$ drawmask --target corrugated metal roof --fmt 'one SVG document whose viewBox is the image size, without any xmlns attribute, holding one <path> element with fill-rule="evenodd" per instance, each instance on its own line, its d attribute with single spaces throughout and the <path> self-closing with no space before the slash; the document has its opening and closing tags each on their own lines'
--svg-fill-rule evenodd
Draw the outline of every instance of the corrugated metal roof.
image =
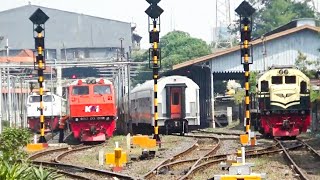
<svg viewBox="0 0 320 180">
<path fill-rule="evenodd" d="M 173 70 L 179 69 L 187 66 L 195 64 L 204 62 L 227 54 L 235 52 L 240 50 L 240 46 L 236 46 L 236 47 L 231 48 L 215 53 L 205 56 L 201 57 L 191 60 L 178 64 L 173 66 Z M 301 26 L 283 31 L 278 33 L 273 34 L 264 38 L 264 42 L 267 42 L 284 36 L 297 32 L 304 30 L 309 30 L 313 31 L 320 32 L 320 28 L 308 25 L 305 25 Z M 252 40 L 251 44 L 254 45 L 262 44 L 262 39 L 257 39 L 253 41 Z"/>
<path fill-rule="evenodd" d="M 29 18 L 37 8 L 41 8 L 49 17 L 49 19 L 45 24 L 45 45 L 46 49 L 61 49 L 68 48 L 91 47 L 120 47 L 120 38 L 124 38 L 123 45 L 127 52 L 132 43 L 131 23 L 97 17 L 70 12 L 33 5 L 28 5 L 0 12 L 0 26 L 1 28 L 0 33 L 5 39 L 9 38 L 9 45 L 11 49 L 34 49 L 33 29 L 32 23 Z"/>
</svg>

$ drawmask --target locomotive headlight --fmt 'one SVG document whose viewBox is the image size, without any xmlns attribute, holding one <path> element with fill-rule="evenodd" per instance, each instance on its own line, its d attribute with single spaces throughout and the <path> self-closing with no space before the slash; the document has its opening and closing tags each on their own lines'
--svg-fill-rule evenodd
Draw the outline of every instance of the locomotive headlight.
<svg viewBox="0 0 320 180">
<path fill-rule="evenodd" d="M 288 70 L 284 70 L 284 74 L 287 75 L 288 74 Z"/>
<path fill-rule="evenodd" d="M 75 121 L 79 121 L 79 118 L 75 118 Z"/>
<path fill-rule="evenodd" d="M 283 70 L 279 70 L 279 74 L 283 74 Z"/>
</svg>

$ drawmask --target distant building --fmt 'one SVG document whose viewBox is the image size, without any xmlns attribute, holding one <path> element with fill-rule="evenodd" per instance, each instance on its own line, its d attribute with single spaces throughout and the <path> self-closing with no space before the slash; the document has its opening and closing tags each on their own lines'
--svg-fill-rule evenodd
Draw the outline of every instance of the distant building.
<svg viewBox="0 0 320 180">
<path fill-rule="evenodd" d="M 132 27 L 131 23 L 97 17 L 54 9 L 29 4 L 25 6 L 20 7 L 0 12 L 0 56 L 6 56 L 6 51 L 4 48 L 6 44 L 6 39 L 8 39 L 9 45 L 9 56 L 16 56 L 24 49 L 34 49 L 34 44 L 32 24 L 29 18 L 37 8 L 41 8 L 49 17 L 49 19 L 45 24 L 45 52 L 47 60 L 68 61 L 88 61 L 93 60 L 116 61 L 119 56 L 121 43 L 120 40 L 122 37 L 123 53 L 130 53 L 134 49 L 139 49 L 141 37 L 135 31 L 135 26 Z"/>
</svg>

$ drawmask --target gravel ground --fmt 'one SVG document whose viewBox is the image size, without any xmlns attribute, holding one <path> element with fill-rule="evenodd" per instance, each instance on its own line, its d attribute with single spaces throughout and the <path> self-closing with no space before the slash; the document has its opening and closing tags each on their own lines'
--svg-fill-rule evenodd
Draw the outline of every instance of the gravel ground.
<svg viewBox="0 0 320 180">
<path fill-rule="evenodd" d="M 128 158 L 128 162 L 121 173 L 126 174 L 137 177 L 143 175 L 149 171 L 158 164 L 169 157 L 170 157 L 185 149 L 194 143 L 194 139 L 176 136 L 161 136 L 162 146 L 161 144 L 161 149 L 156 148 L 150 150 L 156 150 L 156 156 L 154 159 L 141 161 L 131 161 Z M 103 150 L 105 152 L 113 152 L 114 148 L 114 142 L 119 142 L 119 147 L 123 148 L 123 150 L 128 152 L 126 145 L 126 136 L 116 136 L 108 140 L 108 144 L 102 147 L 97 147 L 79 152 L 73 153 L 63 158 L 61 162 L 68 163 L 83 166 L 102 169 L 111 170 L 111 167 L 107 165 L 99 166 L 98 156 L 99 150 Z M 130 150 L 129 156 L 134 156 L 138 157 L 142 152 L 142 148 L 135 147 Z"/>
<path fill-rule="evenodd" d="M 255 173 L 266 173 L 267 177 L 267 180 L 274 180 L 287 179 L 294 180 L 298 178 L 295 178 L 293 173 L 290 168 L 286 164 L 286 163 L 281 154 L 277 154 L 277 155 L 268 156 L 264 156 L 257 158 L 253 158 L 247 159 L 247 162 L 252 163 L 254 163 L 254 167 L 252 168 L 252 172 Z M 223 171 L 219 168 L 218 164 L 215 164 L 199 171 L 195 174 L 192 179 L 196 180 L 203 179 L 208 179 L 214 177 L 214 175 L 223 175 L 228 173 L 227 171 Z"/>
</svg>

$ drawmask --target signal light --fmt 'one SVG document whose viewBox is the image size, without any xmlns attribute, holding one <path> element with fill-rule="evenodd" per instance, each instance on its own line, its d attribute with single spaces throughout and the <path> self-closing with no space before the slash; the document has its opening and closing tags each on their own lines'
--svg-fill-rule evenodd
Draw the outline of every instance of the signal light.
<svg viewBox="0 0 320 180">
<path fill-rule="evenodd" d="M 72 75 L 72 79 L 76 79 L 76 75 Z"/>
</svg>

